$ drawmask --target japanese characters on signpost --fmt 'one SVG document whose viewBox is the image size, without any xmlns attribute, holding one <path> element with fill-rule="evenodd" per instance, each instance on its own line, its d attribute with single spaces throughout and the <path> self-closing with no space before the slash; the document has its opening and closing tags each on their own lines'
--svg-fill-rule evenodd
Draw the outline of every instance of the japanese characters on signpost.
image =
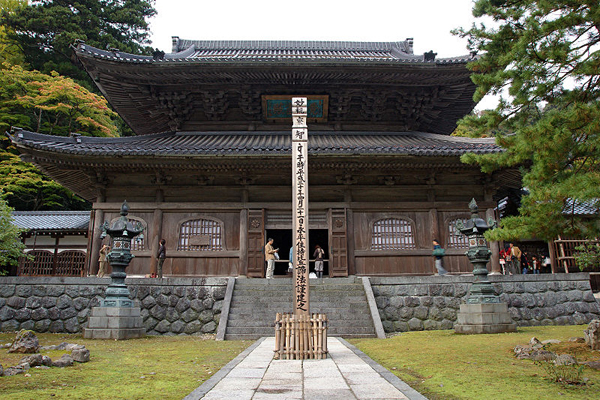
<svg viewBox="0 0 600 400">
<path fill-rule="evenodd" d="M 309 315 L 309 269 L 308 260 L 309 254 L 308 231 L 308 131 L 306 123 L 307 113 L 307 98 L 292 98 L 292 113 L 293 125 L 292 129 L 293 197 L 293 244 L 294 248 L 293 257 L 295 290 L 294 297 L 294 315 Z"/>
</svg>

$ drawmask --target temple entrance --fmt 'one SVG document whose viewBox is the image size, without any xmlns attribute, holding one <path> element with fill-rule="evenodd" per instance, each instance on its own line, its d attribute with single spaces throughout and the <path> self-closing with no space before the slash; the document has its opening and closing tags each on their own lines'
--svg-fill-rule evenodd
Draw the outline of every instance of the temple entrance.
<svg viewBox="0 0 600 400">
<path fill-rule="evenodd" d="M 279 249 L 279 255 L 280 259 L 275 262 L 275 268 L 274 275 L 282 277 L 287 276 L 291 277 L 291 273 L 288 273 L 289 251 L 292 246 L 292 229 L 267 229 L 265 237 L 274 239 L 274 247 Z M 327 258 L 329 252 L 328 229 L 309 229 L 309 244 L 311 251 L 309 257 L 310 261 L 309 265 L 311 273 L 314 272 L 314 260 L 313 256 L 315 245 L 318 244 L 324 249 Z M 324 269 L 323 276 L 329 276 L 329 262 L 326 257 L 324 260 Z"/>
</svg>

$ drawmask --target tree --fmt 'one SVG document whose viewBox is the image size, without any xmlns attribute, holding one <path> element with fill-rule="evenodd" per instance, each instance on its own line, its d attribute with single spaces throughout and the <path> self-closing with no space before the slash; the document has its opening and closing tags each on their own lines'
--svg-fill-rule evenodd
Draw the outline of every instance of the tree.
<svg viewBox="0 0 600 400">
<path fill-rule="evenodd" d="M 14 66 L 0 71 L 0 128 L 6 130 L 10 126 L 17 126 L 41 133 L 65 135 L 75 132 L 96 136 L 117 136 L 117 128 L 113 119 L 118 115 L 110 109 L 107 102 L 104 98 L 94 94 L 77 84 L 72 79 L 61 77 L 55 71 L 48 75 L 35 71 L 27 71 L 19 66 Z"/>
<path fill-rule="evenodd" d="M 455 33 L 469 39 L 469 47 L 481 55 L 469 66 L 475 74 L 471 77 L 478 87 L 474 97 L 477 102 L 488 93 L 500 95 L 501 99 L 497 109 L 485 113 L 478 118 L 470 117 L 462 121 L 480 133 L 496 135 L 497 142 L 507 150 L 502 154 L 464 156 L 462 161 L 480 164 L 484 173 L 505 167 L 521 167 L 524 187 L 529 191 L 522 199 L 518 216 L 509 217 L 502 220 L 501 228 L 490 231 L 489 238 L 495 240 L 536 237 L 550 241 L 559 234 L 595 237 L 600 233 L 599 218 L 583 221 L 575 216 L 576 204 L 595 202 L 600 196 L 600 3 L 596 0 L 577 1 L 563 0 L 477 0 L 473 9 L 474 16 L 492 18 L 492 28 L 480 23 L 467 30 L 459 29 Z"/>
<path fill-rule="evenodd" d="M 4 25 L 0 25 L 0 69 L 4 63 L 8 63 L 10 65 L 24 65 L 24 56 L 17 43 L 12 37 L 14 37 L 14 32 Z M 18 8 L 27 6 L 27 0 L 0 0 L 0 12 L 5 12 L 8 14 L 14 13 Z"/>
<path fill-rule="evenodd" d="M 0 267 L 5 267 L 11 265 L 16 265 L 20 256 L 22 256 L 25 245 L 21 242 L 20 237 L 21 229 L 20 229 L 12 223 L 12 210 L 3 199 L 0 198 Z"/>
<path fill-rule="evenodd" d="M 98 48 L 117 48 L 122 51 L 137 54 L 150 54 L 149 27 L 147 19 L 155 15 L 154 0 L 130 0 L 126 1 L 104 0 L 40 0 L 32 2 L 31 6 L 18 8 L 13 13 L 3 10 L 0 16 L 0 24 L 8 30 L 9 36 L 19 44 L 25 56 L 25 62 L 35 69 L 48 74 L 52 71 L 56 71 L 63 75 L 88 83 L 88 89 L 94 88 L 92 81 L 83 70 L 76 66 L 73 62 L 71 45 L 78 39 Z"/>
<path fill-rule="evenodd" d="M 0 129 L 5 132 L 11 125 L 43 133 L 58 135 L 67 135 L 73 131 L 92 136 L 117 136 L 117 128 L 113 120 L 116 114 L 109 109 L 105 99 L 88 91 L 68 78 L 61 77 L 56 74 L 47 75 L 34 71 L 27 71 L 18 65 L 0 70 L 0 115 Z M 13 146 L 5 137 L 0 144 L 0 181 L 1 197 L 17 210 L 80 210 L 89 208 L 89 204 L 85 201 L 39 172 L 32 164 L 20 161 Z"/>
</svg>

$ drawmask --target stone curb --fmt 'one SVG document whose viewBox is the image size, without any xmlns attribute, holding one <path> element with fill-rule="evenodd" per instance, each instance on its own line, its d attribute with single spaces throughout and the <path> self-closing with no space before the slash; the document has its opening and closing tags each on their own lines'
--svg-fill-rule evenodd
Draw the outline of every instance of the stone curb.
<svg viewBox="0 0 600 400">
<path fill-rule="evenodd" d="M 223 367 L 196 389 L 186 396 L 183 400 L 195 400 L 200 399 L 204 396 L 226 376 L 255 349 L 267 338 L 263 337 L 250 346 L 231 361 Z"/>
<path fill-rule="evenodd" d="M 391 384 L 404 394 L 410 400 L 428 400 L 427 398 L 415 390 L 388 370 L 373 360 L 364 353 L 341 337 L 337 337 L 337 339 L 366 363 Z"/>
</svg>

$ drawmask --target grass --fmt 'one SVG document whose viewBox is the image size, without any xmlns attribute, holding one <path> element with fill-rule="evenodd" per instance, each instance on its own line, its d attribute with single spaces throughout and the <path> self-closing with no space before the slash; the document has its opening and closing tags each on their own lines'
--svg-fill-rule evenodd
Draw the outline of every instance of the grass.
<svg viewBox="0 0 600 400">
<path fill-rule="evenodd" d="M 42 346 L 57 344 L 63 342 L 83 344 L 90 350 L 91 356 L 90 362 L 82 364 L 76 363 L 68 368 L 53 368 L 45 370 L 33 368 L 29 370 L 30 377 L 20 375 L 0 378 L 0 396 L 1 400 L 50 398 L 71 399 L 162 399 L 181 399 L 191 392 L 252 343 L 248 341 L 217 341 L 191 336 L 150 336 L 146 338 L 122 341 L 106 340 L 85 340 L 79 335 L 51 334 L 36 334 Z M 8 354 L 7 349 L 0 349 L 0 363 L 4 368 L 16 365 L 24 355 L 20 354 Z M 14 339 L 15 334 L 0 333 L 0 343 L 9 343 Z M 41 351 L 53 359 L 58 359 L 66 351 Z"/>
<path fill-rule="evenodd" d="M 513 349 L 516 344 L 528 344 L 530 339 L 535 336 L 540 340 L 557 339 L 565 341 L 572 337 L 583 337 L 583 331 L 587 325 L 575 326 L 520 327 L 517 333 L 478 335 L 458 335 L 449 330 L 439 331 L 408 332 L 386 340 L 368 339 L 358 339 L 350 341 L 373 359 L 391 371 L 408 384 L 432 400 L 521 399 L 578 399 L 600 399 L 600 372 L 584 366 L 583 377 L 588 379 L 586 386 L 564 385 L 552 381 L 542 367 L 529 360 L 519 360 L 514 357 Z M 545 346 L 550 351 L 574 355 L 579 362 L 600 360 L 600 351 L 592 351 L 584 344 L 564 342 L 559 344 Z"/>
</svg>

